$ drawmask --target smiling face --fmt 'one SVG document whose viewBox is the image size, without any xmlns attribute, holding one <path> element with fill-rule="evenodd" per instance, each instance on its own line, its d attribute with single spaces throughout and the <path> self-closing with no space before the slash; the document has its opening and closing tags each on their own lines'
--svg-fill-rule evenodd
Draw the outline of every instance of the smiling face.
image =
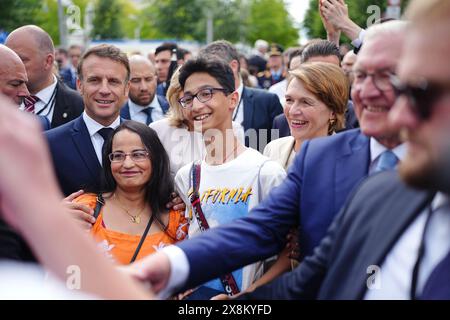
<svg viewBox="0 0 450 320">
<path fill-rule="evenodd" d="M 335 118 L 332 111 L 314 95 L 310 91 L 306 90 L 302 82 L 298 78 L 293 78 L 288 86 L 286 94 L 286 100 L 284 110 L 291 131 L 291 135 L 297 140 L 302 141 L 317 137 L 326 136 L 328 133 L 329 124 L 330 120 Z"/>
<path fill-rule="evenodd" d="M 190 112 L 185 113 L 186 120 L 196 127 L 201 126 L 203 134 L 207 129 L 217 129 L 223 132 L 232 128 L 232 114 L 237 102 L 237 92 L 232 93 L 227 95 L 223 92 L 219 91 L 214 91 L 210 100 L 205 102 L 201 102 L 196 98 L 193 99 L 193 103 Z M 187 79 L 184 88 L 184 96 L 197 94 L 201 90 L 207 88 L 222 88 L 218 81 L 207 73 L 201 72 L 191 74 Z"/>
<path fill-rule="evenodd" d="M 415 112 L 410 100 L 405 97 L 400 97 L 394 107 L 390 116 L 391 123 L 401 131 L 401 135 L 407 142 L 407 153 L 405 158 L 399 166 L 399 172 L 404 180 L 415 187 L 439 190 L 450 193 L 450 77 L 450 64 L 448 58 L 450 54 L 450 44 L 446 41 L 440 41 L 450 36 L 450 23 L 448 22 L 434 23 L 432 27 L 427 25 L 412 29 L 408 34 L 405 46 L 405 54 L 400 61 L 399 70 L 399 76 L 402 82 L 413 85 L 419 79 L 424 79 L 430 83 L 440 84 L 448 88 L 440 95 L 435 97 L 435 102 L 423 107 L 431 109 L 429 118 L 422 120 Z M 429 50 L 432 44 L 434 50 Z"/>
<path fill-rule="evenodd" d="M 123 162 L 111 162 L 111 172 L 116 182 L 118 187 L 124 190 L 140 190 L 144 189 L 151 177 L 152 173 L 152 166 L 150 158 L 148 158 L 142 161 L 133 161 L 128 154 Z M 139 135 L 129 130 L 124 129 L 114 135 L 112 143 L 112 152 L 132 153 L 132 152 L 137 151 L 146 150 Z"/>
<path fill-rule="evenodd" d="M 355 78 L 352 88 L 352 99 L 354 103 L 355 112 L 360 124 L 361 130 L 365 135 L 381 139 L 392 136 L 398 133 L 388 125 L 388 114 L 395 102 L 396 98 L 392 86 L 384 90 L 380 90 L 374 83 L 373 76 L 367 76 L 364 80 L 360 81 L 357 74 L 377 74 L 383 77 L 389 77 L 390 74 L 395 72 L 398 63 L 401 55 L 403 43 L 403 37 L 397 36 L 390 37 L 378 36 L 365 43 L 358 55 L 357 61 L 354 66 Z"/>
<path fill-rule="evenodd" d="M 123 106 L 128 96 L 129 85 L 126 79 L 127 75 L 127 71 L 124 65 L 112 59 L 99 57 L 95 55 L 90 55 L 84 61 L 82 67 L 82 78 L 77 80 L 78 89 L 83 98 L 86 113 L 93 119 L 99 123 L 106 126 L 110 125 L 119 116 L 121 107 Z"/>
</svg>

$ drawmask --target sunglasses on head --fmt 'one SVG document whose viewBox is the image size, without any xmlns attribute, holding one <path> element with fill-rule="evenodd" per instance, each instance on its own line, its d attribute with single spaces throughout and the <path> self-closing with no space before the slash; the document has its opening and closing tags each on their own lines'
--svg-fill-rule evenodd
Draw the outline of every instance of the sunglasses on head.
<svg viewBox="0 0 450 320">
<path fill-rule="evenodd" d="M 431 117 L 433 105 L 446 93 L 450 93 L 450 84 L 445 85 L 437 83 L 430 82 L 423 78 L 417 81 L 413 84 L 403 83 L 395 76 L 391 76 L 391 82 L 397 96 L 397 97 L 404 96 L 409 100 L 409 104 L 413 110 L 423 121 Z"/>
</svg>

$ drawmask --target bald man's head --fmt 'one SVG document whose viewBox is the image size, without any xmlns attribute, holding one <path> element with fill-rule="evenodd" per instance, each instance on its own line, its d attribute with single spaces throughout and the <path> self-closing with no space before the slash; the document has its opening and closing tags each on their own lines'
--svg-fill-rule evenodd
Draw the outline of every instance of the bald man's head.
<svg viewBox="0 0 450 320">
<path fill-rule="evenodd" d="M 156 69 L 152 62 L 145 57 L 140 55 L 134 55 L 129 58 L 130 68 L 130 84 L 129 97 L 131 101 L 138 105 L 143 106 L 148 106 L 152 102 L 154 98 L 156 93 L 157 81 Z"/>
<path fill-rule="evenodd" d="M 32 94 L 36 93 L 47 87 L 53 83 L 53 78 L 52 69 L 55 57 L 54 56 L 54 46 L 51 37 L 42 29 L 33 25 L 27 25 L 12 31 L 6 40 L 5 45 L 15 51 L 23 62 L 25 66 L 29 79 L 28 88 Z"/>
<path fill-rule="evenodd" d="M 0 45 L 0 92 L 11 98 L 13 100 L 19 105 L 22 101 L 25 96 L 29 95 L 26 85 L 28 80 L 26 71 L 24 65 L 17 54 L 9 48 L 3 45 Z"/>
</svg>

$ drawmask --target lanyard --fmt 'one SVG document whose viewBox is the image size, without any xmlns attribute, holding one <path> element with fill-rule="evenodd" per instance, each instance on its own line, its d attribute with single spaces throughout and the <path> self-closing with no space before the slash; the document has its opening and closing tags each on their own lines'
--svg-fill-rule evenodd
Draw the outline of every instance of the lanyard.
<svg viewBox="0 0 450 320">
<path fill-rule="evenodd" d="M 242 103 L 244 102 L 242 101 L 245 89 L 245 87 L 244 85 L 242 93 L 240 97 L 238 105 L 233 116 L 232 120 L 235 121 L 237 117 L 241 104 Z"/>
<path fill-rule="evenodd" d="M 48 101 L 40 111 L 35 114 L 40 115 L 48 108 L 48 110 L 45 115 L 42 116 L 48 117 L 48 116 L 53 109 L 55 105 L 55 98 L 57 90 L 57 85 L 56 85 L 49 100 Z"/>
<path fill-rule="evenodd" d="M 428 207 L 427 217 L 424 228 L 423 233 L 421 238 L 421 242 L 419 247 L 417 259 L 414 266 L 412 277 L 410 293 L 411 300 L 417 300 L 417 294 L 416 296 L 418 278 L 420 270 L 420 266 L 422 262 L 425 252 L 425 239 L 427 231 L 431 218 L 433 211 L 430 203 Z"/>
</svg>

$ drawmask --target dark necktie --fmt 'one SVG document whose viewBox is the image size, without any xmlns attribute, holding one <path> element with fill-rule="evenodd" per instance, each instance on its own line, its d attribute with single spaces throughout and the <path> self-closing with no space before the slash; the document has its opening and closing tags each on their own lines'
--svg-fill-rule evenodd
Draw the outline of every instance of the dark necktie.
<svg viewBox="0 0 450 320">
<path fill-rule="evenodd" d="M 149 107 L 142 110 L 142 112 L 145 112 L 143 113 L 147 114 L 146 124 L 148 125 L 153 122 L 151 114 L 152 112 L 153 107 Z"/>
<path fill-rule="evenodd" d="M 25 111 L 30 113 L 34 113 L 35 107 L 35 103 L 39 101 L 39 99 L 37 96 L 31 95 L 26 97 L 25 96 L 24 101 Z"/>
<path fill-rule="evenodd" d="M 103 137 L 104 141 L 102 148 L 102 157 L 104 156 L 104 152 L 108 141 L 112 135 L 114 131 L 114 129 L 112 128 L 103 128 L 99 130 L 98 129 L 98 133 Z"/>
<path fill-rule="evenodd" d="M 428 278 L 425 284 L 421 294 L 420 299 L 429 300 L 450 300 L 450 251 L 438 264 L 434 269 Z M 439 210 L 447 210 L 447 213 L 450 214 L 450 205 L 448 202 L 447 204 L 439 208 Z M 450 234 L 449 237 L 450 240 Z"/>
<path fill-rule="evenodd" d="M 393 170 L 397 164 L 398 163 L 398 159 L 396 155 L 390 150 L 386 150 L 381 154 L 374 172 L 375 173 L 387 170 Z"/>
</svg>

